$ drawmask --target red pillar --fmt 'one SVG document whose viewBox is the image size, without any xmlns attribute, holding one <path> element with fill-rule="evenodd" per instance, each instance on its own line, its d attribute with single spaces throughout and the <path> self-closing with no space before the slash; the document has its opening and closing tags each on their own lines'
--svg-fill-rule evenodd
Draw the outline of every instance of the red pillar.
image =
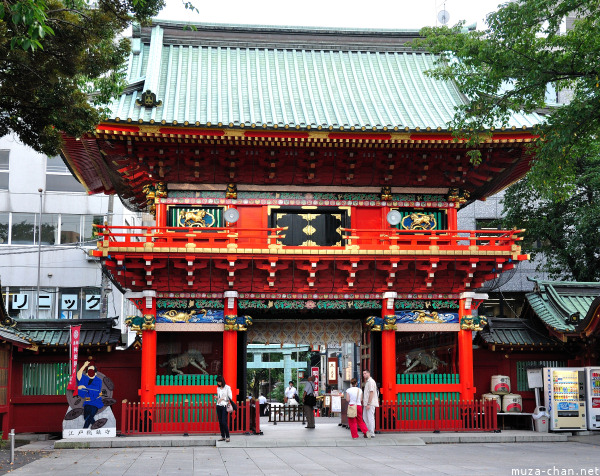
<svg viewBox="0 0 600 476">
<path fill-rule="evenodd" d="M 459 372 L 461 389 L 460 394 L 461 400 L 473 400 L 475 389 L 473 385 L 473 359 L 472 336 L 472 331 L 460 329 L 458 333 Z M 464 316 L 470 314 L 470 299 L 461 296 L 459 303 L 459 323 Z"/>
<path fill-rule="evenodd" d="M 142 333 L 141 385 L 140 394 L 141 402 L 146 403 L 154 403 L 155 399 L 156 372 L 157 368 L 156 354 L 157 348 L 157 336 L 155 330 L 144 330 Z M 142 308 L 144 315 L 151 314 L 156 317 L 156 308 L 155 291 L 144 291 L 143 305 Z"/>
<path fill-rule="evenodd" d="M 448 220 L 448 230 L 457 230 L 457 213 L 458 209 L 456 208 L 448 208 L 447 212 Z"/>
<path fill-rule="evenodd" d="M 381 378 L 382 386 L 382 398 L 385 400 L 395 400 L 396 368 L 396 330 L 384 330 L 382 332 L 382 374 Z M 382 309 L 382 315 L 385 324 L 385 317 L 395 314 L 394 305 L 394 300 L 398 294 L 394 292 L 384 293 Z"/>
<path fill-rule="evenodd" d="M 166 204 L 161 200 L 160 202 L 155 205 L 156 215 L 156 226 L 159 227 L 166 227 L 167 225 L 167 211 Z"/>
<path fill-rule="evenodd" d="M 237 331 L 232 331 L 226 330 L 223 334 L 223 377 L 226 383 L 231 387 L 235 401 L 238 395 L 237 382 Z M 224 293 L 225 301 L 225 308 L 224 312 L 225 316 L 233 315 L 237 316 L 237 301 L 238 293 L 235 291 L 227 291 Z"/>
<path fill-rule="evenodd" d="M 4 344 L 8 349 L 7 381 L 6 392 L 6 398 L 7 412 L 2 419 L 2 440 L 8 440 L 10 430 L 13 423 L 13 410 L 14 406 L 12 404 L 12 382 L 14 370 L 13 367 L 13 352 L 16 351 L 15 347 L 11 344 Z"/>
</svg>

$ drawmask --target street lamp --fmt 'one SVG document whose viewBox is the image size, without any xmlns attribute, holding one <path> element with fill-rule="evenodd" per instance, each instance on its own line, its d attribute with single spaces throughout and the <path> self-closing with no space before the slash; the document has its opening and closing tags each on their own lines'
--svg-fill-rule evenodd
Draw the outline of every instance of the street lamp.
<svg viewBox="0 0 600 476">
<path fill-rule="evenodd" d="M 39 188 L 38 190 L 40 198 L 39 216 L 38 227 L 38 254 L 37 277 L 37 295 L 36 314 L 36 318 L 39 319 L 39 307 L 40 291 L 41 269 L 41 232 L 43 197 L 43 189 Z"/>
</svg>

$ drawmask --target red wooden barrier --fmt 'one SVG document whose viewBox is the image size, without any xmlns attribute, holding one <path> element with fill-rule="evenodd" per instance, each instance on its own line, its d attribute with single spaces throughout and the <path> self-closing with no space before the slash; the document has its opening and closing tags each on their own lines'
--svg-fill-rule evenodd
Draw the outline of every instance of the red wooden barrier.
<svg viewBox="0 0 600 476">
<path fill-rule="evenodd" d="M 376 410 L 375 418 L 376 426 L 376 431 L 383 432 L 414 431 L 455 431 L 459 432 L 470 431 L 497 431 L 497 409 L 495 403 L 491 400 L 483 402 L 478 400 L 471 401 L 443 402 L 435 399 L 435 403 L 399 403 L 395 401 L 384 401 Z"/>
<path fill-rule="evenodd" d="M 219 433 L 215 404 L 205 403 L 190 404 L 186 403 L 130 403 L 123 401 L 122 405 L 121 428 L 121 434 L 126 435 L 159 434 L 186 434 Z M 230 433 L 260 433 L 260 415 L 248 400 L 243 402 L 239 402 L 237 411 L 230 414 L 228 420 Z"/>
</svg>

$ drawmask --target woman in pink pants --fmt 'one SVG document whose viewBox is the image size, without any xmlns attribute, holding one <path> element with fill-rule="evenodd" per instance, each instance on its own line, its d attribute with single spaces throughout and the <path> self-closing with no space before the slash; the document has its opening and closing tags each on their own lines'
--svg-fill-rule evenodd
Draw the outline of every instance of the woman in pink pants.
<svg viewBox="0 0 600 476">
<path fill-rule="evenodd" d="M 357 381 L 354 377 L 351 381 L 351 387 L 346 392 L 346 399 L 348 402 L 348 407 L 355 406 L 357 410 L 357 417 L 348 417 L 348 422 L 350 429 L 352 438 L 357 440 L 358 436 L 357 425 L 363 433 L 365 438 L 369 438 L 368 430 L 362 418 L 362 407 L 361 403 L 362 399 L 362 390 L 357 385 Z"/>
</svg>

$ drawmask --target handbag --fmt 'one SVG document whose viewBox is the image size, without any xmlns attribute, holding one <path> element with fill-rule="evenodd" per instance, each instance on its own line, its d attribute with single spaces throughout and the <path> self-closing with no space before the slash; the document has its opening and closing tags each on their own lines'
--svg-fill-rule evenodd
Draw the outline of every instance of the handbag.
<svg viewBox="0 0 600 476">
<path fill-rule="evenodd" d="M 228 413 L 232 413 L 234 409 L 233 408 L 232 404 L 229 402 L 228 404 L 227 402 L 226 410 Z"/>
<path fill-rule="evenodd" d="M 231 405 L 232 410 L 230 411 L 237 411 L 238 407 L 237 404 L 230 399 L 229 398 L 228 409 L 227 411 L 230 412 L 229 408 Z"/>
<path fill-rule="evenodd" d="M 308 406 L 313 407 L 315 406 L 317 402 L 316 398 L 314 394 L 307 394 L 304 398 L 304 405 Z"/>
<path fill-rule="evenodd" d="M 357 405 L 349 405 L 347 409 L 347 416 L 350 418 L 356 418 L 357 416 Z"/>
</svg>

